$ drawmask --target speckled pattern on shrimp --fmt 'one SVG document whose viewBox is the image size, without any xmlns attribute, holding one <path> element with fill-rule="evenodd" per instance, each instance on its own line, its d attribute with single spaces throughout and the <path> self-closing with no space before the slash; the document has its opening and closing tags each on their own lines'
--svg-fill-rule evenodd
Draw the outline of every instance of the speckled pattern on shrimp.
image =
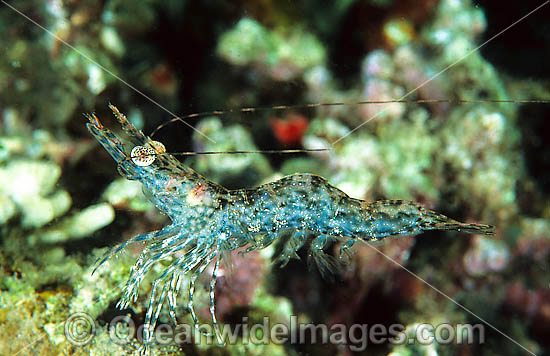
<svg viewBox="0 0 550 356">
<path fill-rule="evenodd" d="M 139 180 L 158 209 L 170 217 L 172 223 L 160 230 L 137 236 L 108 251 L 98 262 L 96 268 L 129 244 L 140 241 L 147 243 L 133 268 L 118 305 L 121 309 L 136 301 L 139 286 L 145 275 L 155 263 L 168 257 L 175 257 L 153 284 L 144 330 L 144 354 L 148 354 L 155 325 L 164 301 L 167 297 L 171 316 L 176 322 L 176 298 L 183 276 L 190 275 L 188 307 L 196 327 L 198 323 L 193 304 L 194 282 L 210 263 L 214 262 L 214 270 L 210 285 L 210 311 L 219 342 L 223 343 L 215 316 L 214 288 L 218 266 L 227 251 L 246 247 L 245 252 L 266 247 L 276 241 L 281 243 L 281 249 L 276 258 L 282 265 L 286 264 L 307 241 L 311 240 L 308 256 L 323 274 L 332 273 L 350 252 L 350 248 L 356 241 L 377 241 L 389 236 L 415 235 L 427 230 L 455 230 L 470 233 L 493 234 L 494 227 L 488 225 L 460 223 L 441 214 L 426 209 L 414 202 L 392 200 L 372 202 L 351 198 L 319 176 L 308 174 L 295 174 L 253 189 L 229 190 L 208 180 L 182 164 L 171 155 L 164 152 L 164 146 L 135 129 L 118 109 L 111 105 L 113 111 L 134 146 L 131 152 L 140 152 L 146 156 L 133 157 L 119 138 L 101 124 L 95 115 L 89 115 L 88 129 L 117 162 L 119 172 L 127 178 Z M 334 241 L 343 242 L 337 259 L 323 251 Z"/>
</svg>

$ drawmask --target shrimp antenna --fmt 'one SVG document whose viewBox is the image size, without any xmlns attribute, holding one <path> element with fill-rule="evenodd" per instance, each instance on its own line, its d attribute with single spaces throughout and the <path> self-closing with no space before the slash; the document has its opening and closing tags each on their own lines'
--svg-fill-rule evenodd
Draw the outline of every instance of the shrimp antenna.
<svg viewBox="0 0 550 356">
<path fill-rule="evenodd" d="M 321 152 L 332 151 L 328 148 L 320 148 L 318 149 L 294 149 L 272 150 L 261 150 L 239 151 L 209 151 L 187 152 L 183 152 L 169 153 L 175 156 L 184 156 L 205 155 L 228 154 L 293 154 L 315 152 Z"/>
<path fill-rule="evenodd" d="M 261 150 L 239 151 L 201 151 L 195 152 L 195 151 L 173 152 L 164 152 L 158 153 L 148 152 L 144 154 L 131 154 L 123 160 L 141 161 L 145 161 L 150 162 L 142 165 L 148 165 L 154 161 L 154 159 L 150 159 L 147 157 L 153 157 L 165 155 L 169 154 L 175 156 L 185 156 L 208 155 L 231 154 L 294 154 L 314 152 L 325 152 L 333 150 L 329 148 L 320 148 L 316 149 L 294 149 L 272 150 Z M 125 175 L 121 173 L 121 175 Z"/>
<path fill-rule="evenodd" d="M 490 99 L 413 99 L 410 100 L 401 99 L 397 100 L 368 100 L 345 102 L 307 103 L 309 104 L 287 105 L 279 105 L 268 107 L 246 107 L 233 109 L 215 110 L 189 114 L 187 115 L 175 117 L 161 124 L 154 129 L 150 135 L 151 138 L 160 130 L 166 126 L 175 122 L 187 123 L 185 120 L 213 115 L 219 116 L 234 113 L 247 113 L 265 111 L 312 108 L 323 107 L 351 105 L 381 104 L 396 103 L 418 103 L 422 104 L 431 103 L 503 103 L 530 104 L 550 104 L 550 100 L 534 99 L 536 100 L 512 100 Z"/>
</svg>

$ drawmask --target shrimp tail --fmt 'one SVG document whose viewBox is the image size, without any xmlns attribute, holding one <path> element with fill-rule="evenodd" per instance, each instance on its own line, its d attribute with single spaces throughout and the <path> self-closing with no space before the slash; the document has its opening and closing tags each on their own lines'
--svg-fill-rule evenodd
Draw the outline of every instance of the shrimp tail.
<svg viewBox="0 0 550 356">
<path fill-rule="evenodd" d="M 427 209 L 422 212 L 422 219 L 420 225 L 422 230 L 451 230 L 473 234 L 495 235 L 495 226 L 483 224 L 469 223 L 463 223 L 450 218 L 442 214 Z"/>
<path fill-rule="evenodd" d="M 367 240 L 380 240 L 389 236 L 409 236 L 416 235 L 429 230 L 451 230 L 468 233 L 491 235 L 495 235 L 495 227 L 490 225 L 470 223 L 463 223 L 431 210 L 425 208 L 420 204 L 414 202 L 399 200 L 383 200 L 370 203 L 365 203 L 363 208 L 369 225 Z"/>
</svg>

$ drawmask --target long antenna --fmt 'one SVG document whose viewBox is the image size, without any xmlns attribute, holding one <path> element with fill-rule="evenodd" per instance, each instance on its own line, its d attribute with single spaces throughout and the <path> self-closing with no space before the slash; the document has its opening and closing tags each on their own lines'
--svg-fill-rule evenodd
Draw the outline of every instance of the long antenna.
<svg viewBox="0 0 550 356">
<path fill-rule="evenodd" d="M 381 104 L 396 103 L 418 103 L 422 104 L 431 103 L 503 103 L 530 104 L 550 104 L 550 100 L 511 100 L 489 99 L 420 99 L 410 100 L 403 99 L 399 100 L 368 100 L 345 102 L 337 102 L 315 103 L 292 105 L 279 105 L 268 107 L 246 107 L 233 109 L 217 110 L 208 111 L 189 114 L 182 116 L 175 117 L 161 124 L 154 129 L 150 135 L 151 138 L 160 130 L 168 125 L 178 121 L 183 123 L 188 124 L 185 120 L 214 115 L 218 116 L 233 113 L 249 113 L 261 111 L 275 111 L 294 109 L 314 108 L 323 107 L 351 105 Z"/>
<path fill-rule="evenodd" d="M 171 153 L 169 154 L 176 156 L 185 156 L 204 155 L 227 154 L 293 154 L 313 152 L 325 152 L 331 150 L 327 148 L 320 148 L 318 149 L 293 149 L 271 150 L 261 150 L 239 151 L 196 151 L 198 152 L 191 151 Z"/>
</svg>

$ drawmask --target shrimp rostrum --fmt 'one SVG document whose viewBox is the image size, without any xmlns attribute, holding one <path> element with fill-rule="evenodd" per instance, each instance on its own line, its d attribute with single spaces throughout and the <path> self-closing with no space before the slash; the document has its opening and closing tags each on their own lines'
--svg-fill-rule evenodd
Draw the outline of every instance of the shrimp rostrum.
<svg viewBox="0 0 550 356">
<path fill-rule="evenodd" d="M 170 316 L 176 320 L 176 298 L 183 279 L 189 278 L 188 308 L 197 328 L 198 322 L 193 305 L 194 282 L 211 262 L 214 266 L 210 287 L 210 309 L 212 320 L 219 342 L 223 343 L 215 317 L 214 289 L 217 270 L 221 260 L 231 251 L 241 248 L 245 252 L 264 248 L 275 242 L 281 243 L 276 259 L 284 266 L 304 246 L 309 246 L 308 258 L 325 275 L 337 268 L 339 259 L 349 256 L 352 245 L 358 241 L 378 241 L 391 236 L 411 236 L 430 230 L 450 230 L 489 235 L 494 234 L 494 227 L 489 225 L 462 223 L 409 201 L 389 200 L 370 202 L 350 197 L 323 178 L 312 174 L 295 174 L 253 189 L 229 190 L 206 179 L 166 152 L 162 144 L 151 139 L 135 128 L 117 108 L 109 105 L 134 147 L 131 152 L 115 134 L 103 126 L 95 115 L 89 115 L 88 129 L 117 163 L 119 172 L 128 179 L 139 180 L 157 208 L 169 217 L 172 223 L 162 229 L 137 236 L 109 250 L 96 264 L 96 268 L 131 243 L 144 242 L 145 246 L 133 268 L 118 305 L 121 309 L 136 301 L 140 282 L 156 262 L 171 257 L 171 262 L 153 284 L 144 329 L 144 343 L 147 354 L 155 324 L 166 298 Z M 334 242 L 342 243 L 337 258 L 324 251 Z"/>
</svg>

